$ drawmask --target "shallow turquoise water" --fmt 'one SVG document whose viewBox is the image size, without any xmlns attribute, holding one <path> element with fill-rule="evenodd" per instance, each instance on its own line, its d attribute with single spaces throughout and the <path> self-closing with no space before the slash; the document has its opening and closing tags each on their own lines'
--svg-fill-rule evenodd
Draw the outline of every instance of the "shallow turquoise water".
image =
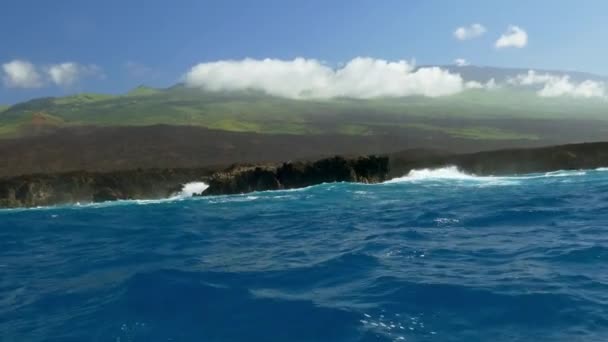
<svg viewBox="0 0 608 342">
<path fill-rule="evenodd" d="M 0 210 L 0 341 L 458 341 L 608 341 L 608 172 L 601 170 L 563 172 L 500 178 L 466 176 L 451 168 L 432 172 L 419 172 L 384 185 L 326 184 L 299 190 L 192 199 L 129 202 L 23 210 Z"/>
</svg>

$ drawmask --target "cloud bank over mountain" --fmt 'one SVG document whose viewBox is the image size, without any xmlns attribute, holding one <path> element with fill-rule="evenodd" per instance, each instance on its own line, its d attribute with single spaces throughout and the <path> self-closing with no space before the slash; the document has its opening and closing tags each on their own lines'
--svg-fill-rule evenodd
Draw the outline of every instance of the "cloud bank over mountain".
<svg viewBox="0 0 608 342">
<path fill-rule="evenodd" d="M 570 76 L 566 75 L 540 74 L 533 70 L 529 70 L 527 74 L 521 74 L 507 81 L 512 85 L 527 86 L 541 86 L 541 89 L 536 93 L 540 96 L 545 97 L 551 97 L 568 96 L 582 98 L 592 98 L 596 97 L 605 98 L 608 96 L 606 92 L 606 85 L 604 82 L 588 80 L 578 82 L 571 80 Z"/>
<path fill-rule="evenodd" d="M 222 61 L 201 63 L 193 67 L 183 78 L 187 85 L 213 91 L 256 90 L 272 95 L 290 98 L 326 98 L 345 97 L 356 98 L 397 97 L 416 95 L 435 97 L 456 94 L 464 89 L 464 82 L 461 76 L 437 67 L 427 67 L 416 69 L 414 64 L 403 60 L 397 61 L 388 61 L 380 59 L 357 57 L 340 67 L 335 69 L 315 59 L 297 58 L 293 60 L 265 59 L 261 60 L 247 59 L 236 61 Z"/>
<path fill-rule="evenodd" d="M 606 85 L 604 82 L 590 80 L 586 80 L 579 82 L 573 81 L 568 75 L 555 75 L 547 73 L 540 74 L 531 69 L 527 74 L 521 74 L 507 81 L 509 84 L 519 86 L 541 86 L 537 93 L 541 97 L 551 97 L 568 96 L 582 98 L 607 98 Z"/>
<path fill-rule="evenodd" d="M 297 99 L 324 99 L 341 97 L 363 99 L 387 97 L 397 97 L 416 96 L 437 97 L 453 95 L 469 89 L 492 90 L 504 87 L 541 87 L 536 93 L 542 97 L 552 97 L 569 96 L 579 98 L 602 98 L 607 97 L 605 82 L 594 80 L 573 81 L 568 75 L 541 74 L 532 70 L 524 74 L 519 74 L 498 82 L 494 78 L 481 82 L 463 78 L 457 68 L 449 70 L 433 66 L 417 68 L 414 63 L 402 60 L 392 61 L 363 57 L 357 57 L 337 68 L 333 68 L 315 59 L 297 58 L 293 60 L 267 59 L 260 60 L 254 59 L 215 61 L 197 64 L 188 71 L 183 78 L 187 86 L 200 88 L 210 91 L 233 91 L 256 90 L 275 96 Z M 458 60 L 457 65 L 466 66 L 466 61 Z"/>
<path fill-rule="evenodd" d="M 454 95 L 467 90 L 492 90 L 507 87 L 527 88 L 546 98 L 567 96 L 582 99 L 599 98 L 608 99 L 608 88 L 604 79 L 598 77 L 594 79 L 582 78 L 580 73 L 571 77 L 566 73 L 539 72 L 532 70 L 506 75 L 499 70 L 489 74 L 482 68 L 472 66 L 463 58 L 456 59 L 451 67 L 426 66 L 418 67 L 412 62 L 404 60 L 391 61 L 367 57 L 357 57 L 335 68 L 317 59 L 297 58 L 292 60 L 264 59 L 224 60 L 199 63 L 186 72 L 182 79 L 187 86 L 213 91 L 238 91 L 253 90 L 276 96 L 294 99 L 325 99 L 342 97 L 361 99 L 416 96 L 435 97 Z M 105 78 L 101 68 L 93 64 L 86 65 L 74 62 L 68 62 L 44 65 L 36 65 L 26 60 L 14 60 L 1 65 L 0 73 L 5 87 L 12 88 L 32 89 L 52 85 L 65 88 L 70 88 L 86 78 Z"/>
</svg>

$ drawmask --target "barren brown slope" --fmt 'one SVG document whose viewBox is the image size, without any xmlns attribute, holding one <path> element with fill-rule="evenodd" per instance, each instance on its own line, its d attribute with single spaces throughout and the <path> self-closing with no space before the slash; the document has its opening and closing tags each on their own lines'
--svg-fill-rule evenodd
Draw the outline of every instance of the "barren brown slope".
<svg viewBox="0 0 608 342">
<path fill-rule="evenodd" d="M 60 129 L 50 134 L 17 139 L 0 140 L 0 178 L 25 174 L 66 172 L 79 170 L 91 172 L 158 168 L 179 168 L 220 167 L 235 163 L 274 162 L 302 159 L 314 159 L 334 155 L 358 155 L 387 153 L 414 148 L 427 148 L 457 152 L 465 152 L 517 146 L 537 146 L 548 142 L 521 140 L 482 141 L 454 138 L 440 132 L 422 132 L 418 130 L 405 131 L 401 130 L 391 134 L 368 136 L 336 135 L 281 135 L 229 132 L 188 126 L 172 126 L 159 125 L 140 127 L 72 127 Z"/>
</svg>

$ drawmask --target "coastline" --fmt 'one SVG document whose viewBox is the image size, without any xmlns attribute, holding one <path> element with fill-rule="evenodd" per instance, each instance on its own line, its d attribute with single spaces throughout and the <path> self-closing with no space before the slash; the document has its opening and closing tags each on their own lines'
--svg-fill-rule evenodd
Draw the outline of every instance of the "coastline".
<svg viewBox="0 0 608 342">
<path fill-rule="evenodd" d="M 199 195 L 204 196 L 236 194 L 270 190 L 295 189 L 323 183 L 340 182 L 378 183 L 405 175 L 413 170 L 454 166 L 464 172 L 480 176 L 493 175 L 512 175 L 563 170 L 592 169 L 608 166 L 608 142 L 552 146 L 541 148 L 513 149 L 465 154 L 447 154 L 429 150 L 410 150 L 392 154 L 360 156 L 337 156 L 311 161 L 300 161 L 280 163 L 238 164 L 223 169 L 199 168 L 173 169 L 143 169 L 108 172 L 88 172 L 82 171 L 53 174 L 36 174 L 0 179 L 0 208 L 18 208 L 80 203 L 95 203 L 119 200 L 151 200 L 171 197 L 182 190 L 183 185 L 194 182 L 205 182 L 209 187 Z"/>
<path fill-rule="evenodd" d="M 82 203 L 96 203 L 120 200 L 150 200 L 167 198 L 180 192 L 184 184 L 205 180 L 214 172 L 209 169 L 137 169 L 112 172 L 92 172 L 80 171 L 52 174 L 36 174 L 0 179 L 0 208 L 12 208 L 45 206 Z"/>
</svg>

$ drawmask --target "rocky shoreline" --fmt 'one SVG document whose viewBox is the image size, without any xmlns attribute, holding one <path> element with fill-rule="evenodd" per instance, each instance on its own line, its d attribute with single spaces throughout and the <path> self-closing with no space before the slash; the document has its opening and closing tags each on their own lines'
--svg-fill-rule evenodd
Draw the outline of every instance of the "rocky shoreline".
<svg viewBox="0 0 608 342">
<path fill-rule="evenodd" d="M 224 171 L 217 172 L 208 180 L 209 187 L 202 195 L 236 194 L 257 191 L 299 188 L 322 183 L 346 181 L 346 182 L 376 183 L 405 175 L 414 169 L 454 166 L 465 172 L 481 176 L 488 175 L 511 175 L 562 170 L 590 169 L 608 166 L 608 143 L 588 143 L 582 144 L 564 145 L 531 149 L 514 149 L 454 155 L 422 150 L 414 150 L 382 156 L 369 156 L 350 159 L 339 156 L 314 162 L 285 163 L 278 166 L 237 166 Z"/>
<path fill-rule="evenodd" d="M 462 171 L 480 176 L 494 175 L 499 176 L 512 175 L 563 170 L 592 169 L 608 166 L 608 142 L 598 142 L 594 143 L 588 143 L 561 145 L 537 148 L 507 149 L 466 154 L 447 154 L 414 158 L 408 158 L 408 153 L 402 154 L 394 154 L 390 156 L 390 178 L 402 176 L 412 169 L 440 167 L 451 165 L 456 166 Z"/>
<path fill-rule="evenodd" d="M 236 166 L 226 170 L 215 173 L 208 181 L 209 186 L 202 195 L 237 194 L 258 191 L 301 188 L 317 184 L 335 182 L 347 182 L 378 183 L 387 179 L 389 172 L 389 156 L 365 156 L 351 159 L 339 156 L 335 157 L 309 162 L 284 163 L 280 165 L 254 166 Z"/>
<path fill-rule="evenodd" d="M 90 172 L 73 172 L 54 174 L 39 174 L 0 179 L 0 208 L 32 207 L 80 203 L 92 203 L 118 200 L 141 199 L 156 199 L 167 198 L 180 192 L 183 184 L 199 180 L 206 180 L 213 172 L 208 169 L 143 169 L 122 171 L 98 173 Z"/>
<path fill-rule="evenodd" d="M 467 154 L 448 154 L 430 150 L 411 150 L 393 154 L 352 157 L 337 156 L 314 161 L 237 165 L 222 170 L 206 169 L 143 169 L 100 173 L 84 172 L 74 172 L 54 174 L 39 174 L 0 179 L 0 207 L 8 208 L 44 206 L 61 204 L 98 202 L 129 199 L 156 199 L 169 197 L 179 192 L 184 184 L 205 181 L 209 186 L 201 196 L 246 193 L 256 191 L 291 189 L 331 182 L 351 182 L 376 183 L 405 175 L 413 169 L 442 167 L 452 165 L 465 172 L 480 175 L 506 175 L 563 170 L 590 169 L 608 166 L 608 142 L 553 146 L 543 148 L 502 150 Z"/>
</svg>

